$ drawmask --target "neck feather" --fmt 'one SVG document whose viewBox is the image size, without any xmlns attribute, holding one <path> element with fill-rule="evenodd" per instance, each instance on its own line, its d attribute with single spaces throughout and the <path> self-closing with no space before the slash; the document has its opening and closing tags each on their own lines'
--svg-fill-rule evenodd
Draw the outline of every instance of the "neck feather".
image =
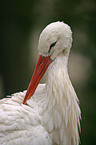
<svg viewBox="0 0 96 145">
<path fill-rule="evenodd" d="M 62 145 L 78 145 L 79 143 L 79 138 L 78 127 L 80 127 L 79 121 L 80 117 L 80 109 L 78 103 L 78 99 L 75 92 L 68 75 L 67 66 L 68 58 L 62 54 L 58 56 L 50 66 L 49 65 L 47 79 L 45 88 L 46 104 L 45 110 L 43 113 L 44 123 L 50 134 L 55 143 Z"/>
</svg>

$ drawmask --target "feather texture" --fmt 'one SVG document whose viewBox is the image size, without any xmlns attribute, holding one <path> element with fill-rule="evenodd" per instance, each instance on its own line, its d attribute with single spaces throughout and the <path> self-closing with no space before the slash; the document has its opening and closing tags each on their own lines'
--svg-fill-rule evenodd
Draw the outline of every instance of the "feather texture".
<svg viewBox="0 0 96 145">
<path fill-rule="evenodd" d="M 44 29 L 40 36 L 39 43 L 39 53 L 46 57 L 48 52 L 48 49 L 52 43 L 52 42 L 56 42 L 55 46 L 50 51 L 50 57 L 53 61 L 49 66 L 47 71 L 47 75 L 46 84 L 39 84 L 32 97 L 28 100 L 26 105 L 22 104 L 26 91 L 13 94 L 12 96 L 7 96 L 10 97 L 0 100 L 0 144 L 5 145 L 42 145 L 79 145 L 79 136 L 80 122 L 81 112 L 79 106 L 79 101 L 73 87 L 69 78 L 67 64 L 68 66 L 68 58 L 72 41 L 72 33 L 70 27 L 62 22 L 57 22 L 51 24 Z"/>
</svg>

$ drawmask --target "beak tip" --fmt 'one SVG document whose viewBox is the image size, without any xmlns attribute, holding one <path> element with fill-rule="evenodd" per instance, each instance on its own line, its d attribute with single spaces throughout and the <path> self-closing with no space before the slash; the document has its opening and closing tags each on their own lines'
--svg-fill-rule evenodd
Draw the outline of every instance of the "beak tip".
<svg viewBox="0 0 96 145">
<path fill-rule="evenodd" d="M 23 104 L 26 104 L 26 102 L 27 101 L 23 100 Z"/>
<path fill-rule="evenodd" d="M 27 104 L 26 103 L 28 99 L 25 97 L 23 101 L 23 104 Z M 25 94 L 25 96 L 26 96 L 26 95 Z"/>
</svg>

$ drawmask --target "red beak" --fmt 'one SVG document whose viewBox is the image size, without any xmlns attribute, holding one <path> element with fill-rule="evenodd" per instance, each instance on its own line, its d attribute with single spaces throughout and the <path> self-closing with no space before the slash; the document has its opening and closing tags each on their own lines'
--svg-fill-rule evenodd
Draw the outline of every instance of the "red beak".
<svg viewBox="0 0 96 145">
<path fill-rule="evenodd" d="M 50 56 L 45 57 L 41 55 L 40 55 L 36 66 L 32 77 L 29 85 L 24 99 L 23 102 L 24 105 L 29 98 L 30 100 L 30 98 L 34 93 L 40 81 L 48 67 L 51 62 Z"/>
</svg>

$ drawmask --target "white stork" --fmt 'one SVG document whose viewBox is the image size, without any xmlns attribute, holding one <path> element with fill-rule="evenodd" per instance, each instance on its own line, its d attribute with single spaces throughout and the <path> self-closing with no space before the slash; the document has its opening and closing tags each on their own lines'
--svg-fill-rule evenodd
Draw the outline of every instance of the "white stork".
<svg viewBox="0 0 96 145">
<path fill-rule="evenodd" d="M 79 140 L 80 118 L 81 114 L 79 106 L 79 102 L 76 94 L 69 78 L 67 66 L 68 62 L 68 58 L 70 50 L 72 43 L 72 33 L 70 27 L 66 24 L 62 22 L 55 22 L 48 25 L 42 32 L 39 39 L 38 50 L 39 48 L 39 58 L 34 72 L 27 91 L 16 93 L 9 97 L 10 98 L 5 98 L 0 101 L 0 145 L 79 145 Z M 47 69 L 47 75 L 46 84 L 39 84 L 42 77 Z"/>
</svg>

